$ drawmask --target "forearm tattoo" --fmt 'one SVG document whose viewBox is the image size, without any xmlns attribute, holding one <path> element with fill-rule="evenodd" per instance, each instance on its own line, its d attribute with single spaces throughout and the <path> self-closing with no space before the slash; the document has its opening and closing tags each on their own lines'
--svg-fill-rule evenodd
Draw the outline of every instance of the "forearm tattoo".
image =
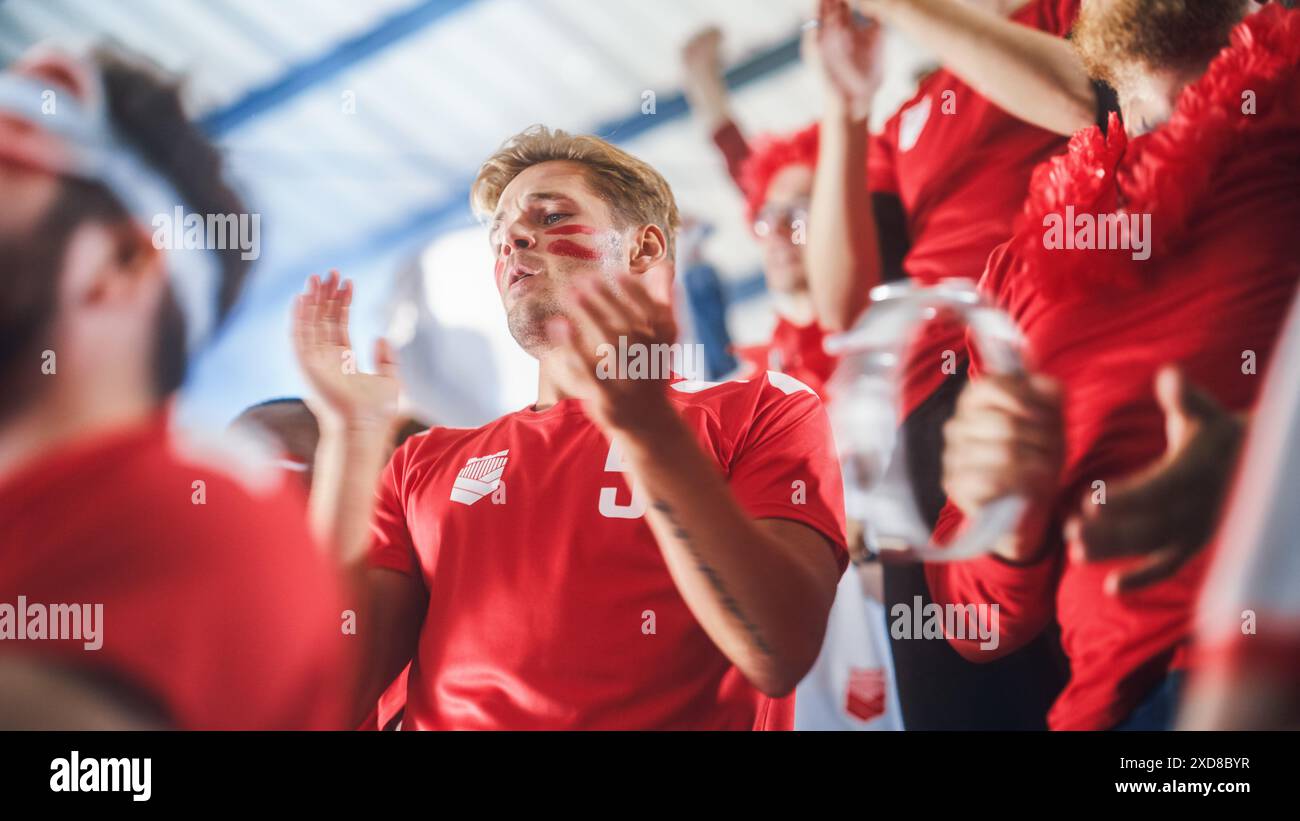
<svg viewBox="0 0 1300 821">
<path fill-rule="evenodd" d="M 734 597 L 729 593 L 717 572 L 707 564 L 697 550 L 689 534 L 678 521 L 671 507 L 665 502 L 656 499 L 652 506 L 664 516 L 672 530 L 672 535 L 684 545 L 694 560 L 697 568 L 705 577 L 716 592 L 722 605 L 745 630 L 761 653 L 770 657 L 774 653 L 756 625 L 747 617 Z"/>
</svg>

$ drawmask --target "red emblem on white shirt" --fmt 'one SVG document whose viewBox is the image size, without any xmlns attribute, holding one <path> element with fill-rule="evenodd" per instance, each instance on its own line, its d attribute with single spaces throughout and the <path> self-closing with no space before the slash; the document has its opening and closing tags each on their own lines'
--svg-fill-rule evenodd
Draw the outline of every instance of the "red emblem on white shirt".
<svg viewBox="0 0 1300 821">
<path fill-rule="evenodd" d="M 850 669 L 846 692 L 845 709 L 848 714 L 862 721 L 870 721 L 885 713 L 885 702 L 886 690 L 884 669 L 874 668 L 872 669 Z"/>
</svg>

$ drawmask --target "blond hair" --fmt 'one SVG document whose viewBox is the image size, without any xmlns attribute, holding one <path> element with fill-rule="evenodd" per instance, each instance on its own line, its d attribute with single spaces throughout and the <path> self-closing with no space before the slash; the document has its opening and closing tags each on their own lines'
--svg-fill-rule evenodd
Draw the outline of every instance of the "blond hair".
<svg viewBox="0 0 1300 821">
<path fill-rule="evenodd" d="M 606 141 L 592 135 L 573 135 L 561 130 L 552 130 L 543 125 L 535 125 L 506 140 L 498 150 L 483 163 L 471 188 L 471 205 L 479 216 L 489 216 L 495 211 L 503 191 L 518 174 L 531 166 L 550 161 L 567 161 L 582 164 L 587 170 L 586 179 L 593 192 L 610 206 L 619 220 L 628 225 L 657 225 L 666 236 L 669 259 L 674 253 L 676 232 L 680 225 L 680 217 L 671 188 L 665 179 L 650 165 Z"/>
</svg>

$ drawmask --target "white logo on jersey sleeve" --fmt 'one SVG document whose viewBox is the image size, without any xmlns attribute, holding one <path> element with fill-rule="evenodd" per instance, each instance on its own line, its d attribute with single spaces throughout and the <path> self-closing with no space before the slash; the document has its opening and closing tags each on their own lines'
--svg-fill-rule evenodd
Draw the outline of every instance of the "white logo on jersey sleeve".
<svg viewBox="0 0 1300 821">
<path fill-rule="evenodd" d="M 931 111 L 931 99 L 928 95 L 919 102 L 902 113 L 899 128 L 899 150 L 905 152 L 913 148 L 916 144 L 929 118 Z"/>
<path fill-rule="evenodd" d="M 816 392 L 796 378 L 784 373 L 773 371 L 767 371 L 767 377 L 769 384 L 781 390 L 784 394 L 789 395 L 802 391 L 816 396 Z"/>
<path fill-rule="evenodd" d="M 501 482 L 501 478 L 508 460 L 508 449 L 490 455 L 470 458 L 457 476 L 450 497 L 452 501 L 467 505 L 471 505 L 497 489 Z"/>
<path fill-rule="evenodd" d="M 716 387 L 725 383 L 699 380 L 683 380 L 671 383 L 669 387 L 674 390 L 683 393 L 691 394 L 696 393 Z"/>
</svg>

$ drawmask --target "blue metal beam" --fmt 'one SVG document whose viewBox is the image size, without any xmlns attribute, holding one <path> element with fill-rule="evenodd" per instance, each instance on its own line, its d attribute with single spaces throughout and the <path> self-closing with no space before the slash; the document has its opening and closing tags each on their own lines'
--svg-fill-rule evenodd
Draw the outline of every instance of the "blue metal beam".
<svg viewBox="0 0 1300 821">
<path fill-rule="evenodd" d="M 623 118 L 606 123 L 594 129 L 594 133 L 612 142 L 622 142 L 631 140 L 647 132 L 689 115 L 689 106 L 683 93 L 678 92 L 666 98 L 656 100 L 656 109 L 653 116 L 643 114 L 639 110 Z M 796 36 L 762 52 L 728 71 L 725 76 L 728 87 L 734 90 L 740 88 L 798 61 L 800 54 L 800 37 Z"/>
<path fill-rule="evenodd" d="M 406 10 L 394 14 L 373 28 L 338 44 L 328 52 L 292 67 L 278 78 L 249 92 L 242 99 L 202 117 L 201 125 L 212 136 L 222 136 L 326 81 L 354 67 L 399 41 L 418 33 L 430 25 L 470 4 L 474 0 L 422 0 Z"/>
<path fill-rule="evenodd" d="M 470 226 L 474 223 L 469 208 L 470 178 L 453 187 L 455 193 L 438 202 L 409 214 L 396 223 L 379 229 L 364 240 L 314 257 L 294 269 L 296 275 L 304 271 L 323 270 L 333 267 L 353 267 L 367 259 L 408 245 L 413 249 L 437 232 L 456 225 Z M 592 131 L 614 143 L 625 142 L 686 116 L 690 111 L 683 94 L 676 93 L 657 100 L 654 115 L 642 114 L 639 108 L 633 114 L 605 123 Z M 800 37 L 796 35 L 734 67 L 725 74 L 728 87 L 735 90 L 757 81 L 799 60 Z"/>
</svg>

